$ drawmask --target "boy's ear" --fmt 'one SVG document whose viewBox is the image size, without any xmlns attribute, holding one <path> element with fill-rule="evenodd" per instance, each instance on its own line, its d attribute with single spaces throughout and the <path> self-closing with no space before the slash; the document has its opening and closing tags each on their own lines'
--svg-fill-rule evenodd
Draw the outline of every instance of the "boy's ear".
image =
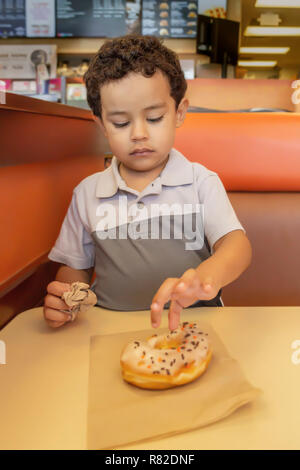
<svg viewBox="0 0 300 470">
<path fill-rule="evenodd" d="M 183 123 L 186 115 L 187 110 L 189 106 L 189 101 L 187 98 L 183 98 L 179 104 L 176 115 L 176 127 L 180 127 Z"/>
<path fill-rule="evenodd" d="M 97 125 L 99 125 L 100 128 L 104 135 L 107 137 L 107 133 L 102 121 L 98 116 L 93 115 L 94 121 L 95 121 Z"/>
</svg>

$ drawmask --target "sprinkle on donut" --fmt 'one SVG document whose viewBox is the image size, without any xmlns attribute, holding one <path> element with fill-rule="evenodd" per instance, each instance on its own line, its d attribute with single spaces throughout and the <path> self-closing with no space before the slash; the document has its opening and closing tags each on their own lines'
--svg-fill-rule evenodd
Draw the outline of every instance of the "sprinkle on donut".
<svg viewBox="0 0 300 470">
<path fill-rule="evenodd" d="M 202 362 L 207 357 L 210 344 L 210 341 L 207 334 L 197 327 L 197 323 L 184 322 L 176 329 L 164 335 L 154 335 L 145 342 L 139 341 L 133 341 L 129 343 L 123 351 L 121 358 L 121 362 L 128 365 L 130 369 L 140 374 L 167 375 L 176 375 L 183 368 L 188 368 L 194 365 L 196 366 Z"/>
</svg>

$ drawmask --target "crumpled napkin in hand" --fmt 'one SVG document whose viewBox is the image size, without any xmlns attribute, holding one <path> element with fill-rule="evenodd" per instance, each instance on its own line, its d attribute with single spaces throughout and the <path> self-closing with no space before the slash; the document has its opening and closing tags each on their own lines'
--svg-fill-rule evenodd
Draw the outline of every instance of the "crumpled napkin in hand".
<svg viewBox="0 0 300 470">
<path fill-rule="evenodd" d="M 86 311 L 97 303 L 97 298 L 94 292 L 89 289 L 89 285 L 85 283 L 77 281 L 72 283 L 70 287 L 70 291 L 64 292 L 61 297 L 70 308 L 70 310 L 64 310 L 65 313 L 69 313 L 71 316 L 71 321 L 74 321 L 78 313 L 82 313 Z"/>
</svg>

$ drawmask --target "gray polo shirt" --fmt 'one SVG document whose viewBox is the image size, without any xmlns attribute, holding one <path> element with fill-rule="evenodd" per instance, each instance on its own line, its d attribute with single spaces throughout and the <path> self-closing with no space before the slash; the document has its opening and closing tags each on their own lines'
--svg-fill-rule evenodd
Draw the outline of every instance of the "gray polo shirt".
<svg viewBox="0 0 300 470">
<path fill-rule="evenodd" d="M 72 199 L 54 247 L 49 254 L 49 259 L 69 266 L 75 269 L 85 269 L 95 266 L 96 280 L 92 287 L 98 298 L 98 304 L 105 308 L 116 310 L 149 310 L 153 296 L 164 280 L 170 277 L 180 277 L 188 268 L 195 268 L 213 253 L 213 245 L 221 237 L 234 230 L 244 230 L 234 211 L 221 181 L 217 174 L 198 163 L 192 163 L 173 147 L 166 165 L 159 176 L 141 192 L 128 187 L 119 174 L 117 158 L 113 157 L 111 167 L 87 177 L 75 187 Z M 216 298 L 209 301 L 199 301 L 193 306 L 222 306 L 221 289 Z"/>
</svg>

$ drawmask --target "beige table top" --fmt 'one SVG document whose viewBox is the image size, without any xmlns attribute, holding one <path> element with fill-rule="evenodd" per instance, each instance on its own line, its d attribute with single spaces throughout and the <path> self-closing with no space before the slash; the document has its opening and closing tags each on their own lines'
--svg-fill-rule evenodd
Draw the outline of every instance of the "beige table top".
<svg viewBox="0 0 300 470">
<path fill-rule="evenodd" d="M 0 332 L 0 338 L 6 349 L 6 364 L 0 364 L 0 449 L 86 449 L 86 424 L 88 400 L 89 345 L 90 335 L 107 334 L 150 328 L 150 312 L 117 312 L 94 308 L 84 314 L 75 321 L 59 329 L 50 329 L 44 321 L 41 307 L 21 313 Z M 194 449 L 300 449 L 300 363 L 292 360 L 293 352 L 300 359 L 300 346 L 293 350 L 292 343 L 300 338 L 300 307 L 209 307 L 182 311 L 181 321 L 203 320 L 210 323 L 224 343 L 232 357 L 237 359 L 249 381 L 264 392 L 255 402 L 244 406 L 225 419 L 199 430 L 177 435 L 173 437 L 121 448 L 124 449 Z M 167 312 L 165 312 L 161 327 L 167 327 Z"/>
</svg>

